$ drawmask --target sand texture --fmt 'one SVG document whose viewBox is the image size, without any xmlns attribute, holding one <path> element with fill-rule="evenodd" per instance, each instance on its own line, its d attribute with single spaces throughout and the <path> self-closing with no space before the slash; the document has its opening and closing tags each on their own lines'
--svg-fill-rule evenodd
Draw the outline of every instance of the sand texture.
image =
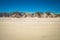
<svg viewBox="0 0 60 40">
<path fill-rule="evenodd" d="M 0 40 L 60 40 L 60 18 L 0 18 Z"/>
</svg>

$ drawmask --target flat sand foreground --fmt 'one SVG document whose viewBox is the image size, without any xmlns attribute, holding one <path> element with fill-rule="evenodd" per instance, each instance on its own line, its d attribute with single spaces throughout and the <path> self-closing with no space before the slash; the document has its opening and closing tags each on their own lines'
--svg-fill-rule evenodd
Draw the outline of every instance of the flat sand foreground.
<svg viewBox="0 0 60 40">
<path fill-rule="evenodd" d="M 37 18 L 0 18 L 0 40 L 60 40 L 60 18 L 39 18 L 41 19 Z"/>
</svg>

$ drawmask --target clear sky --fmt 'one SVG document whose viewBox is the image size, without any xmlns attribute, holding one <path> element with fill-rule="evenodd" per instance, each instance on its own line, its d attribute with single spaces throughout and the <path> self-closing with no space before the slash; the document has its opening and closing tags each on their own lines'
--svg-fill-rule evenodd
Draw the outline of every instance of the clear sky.
<svg viewBox="0 0 60 40">
<path fill-rule="evenodd" d="M 13 12 L 17 11 L 22 12 L 33 12 L 33 13 L 38 11 L 41 12 L 49 12 L 47 11 L 51 12 L 60 13 L 60 0 L 0 0 L 0 12 Z"/>
</svg>

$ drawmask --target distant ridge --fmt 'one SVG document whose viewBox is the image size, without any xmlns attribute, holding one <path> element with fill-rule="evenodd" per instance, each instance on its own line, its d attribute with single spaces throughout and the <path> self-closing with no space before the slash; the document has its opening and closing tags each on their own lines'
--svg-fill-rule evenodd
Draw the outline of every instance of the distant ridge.
<svg viewBox="0 0 60 40">
<path fill-rule="evenodd" d="M 34 17 L 41 18 L 55 18 L 59 17 L 60 19 L 60 14 L 55 14 L 51 12 L 44 12 L 46 13 L 41 12 L 37 12 L 33 13 L 29 12 L 14 12 L 10 13 L 4 12 L 0 12 L 0 17 L 6 17 L 19 18 L 27 18 L 27 17 L 31 18 L 29 17 L 34 18 Z"/>
</svg>

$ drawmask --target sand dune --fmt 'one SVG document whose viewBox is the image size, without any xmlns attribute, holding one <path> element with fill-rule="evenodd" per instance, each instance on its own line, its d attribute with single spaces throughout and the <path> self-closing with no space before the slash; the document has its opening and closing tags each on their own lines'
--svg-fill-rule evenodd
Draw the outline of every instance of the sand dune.
<svg viewBox="0 0 60 40">
<path fill-rule="evenodd" d="M 60 40 L 60 18 L 0 18 L 0 40 Z"/>
</svg>

